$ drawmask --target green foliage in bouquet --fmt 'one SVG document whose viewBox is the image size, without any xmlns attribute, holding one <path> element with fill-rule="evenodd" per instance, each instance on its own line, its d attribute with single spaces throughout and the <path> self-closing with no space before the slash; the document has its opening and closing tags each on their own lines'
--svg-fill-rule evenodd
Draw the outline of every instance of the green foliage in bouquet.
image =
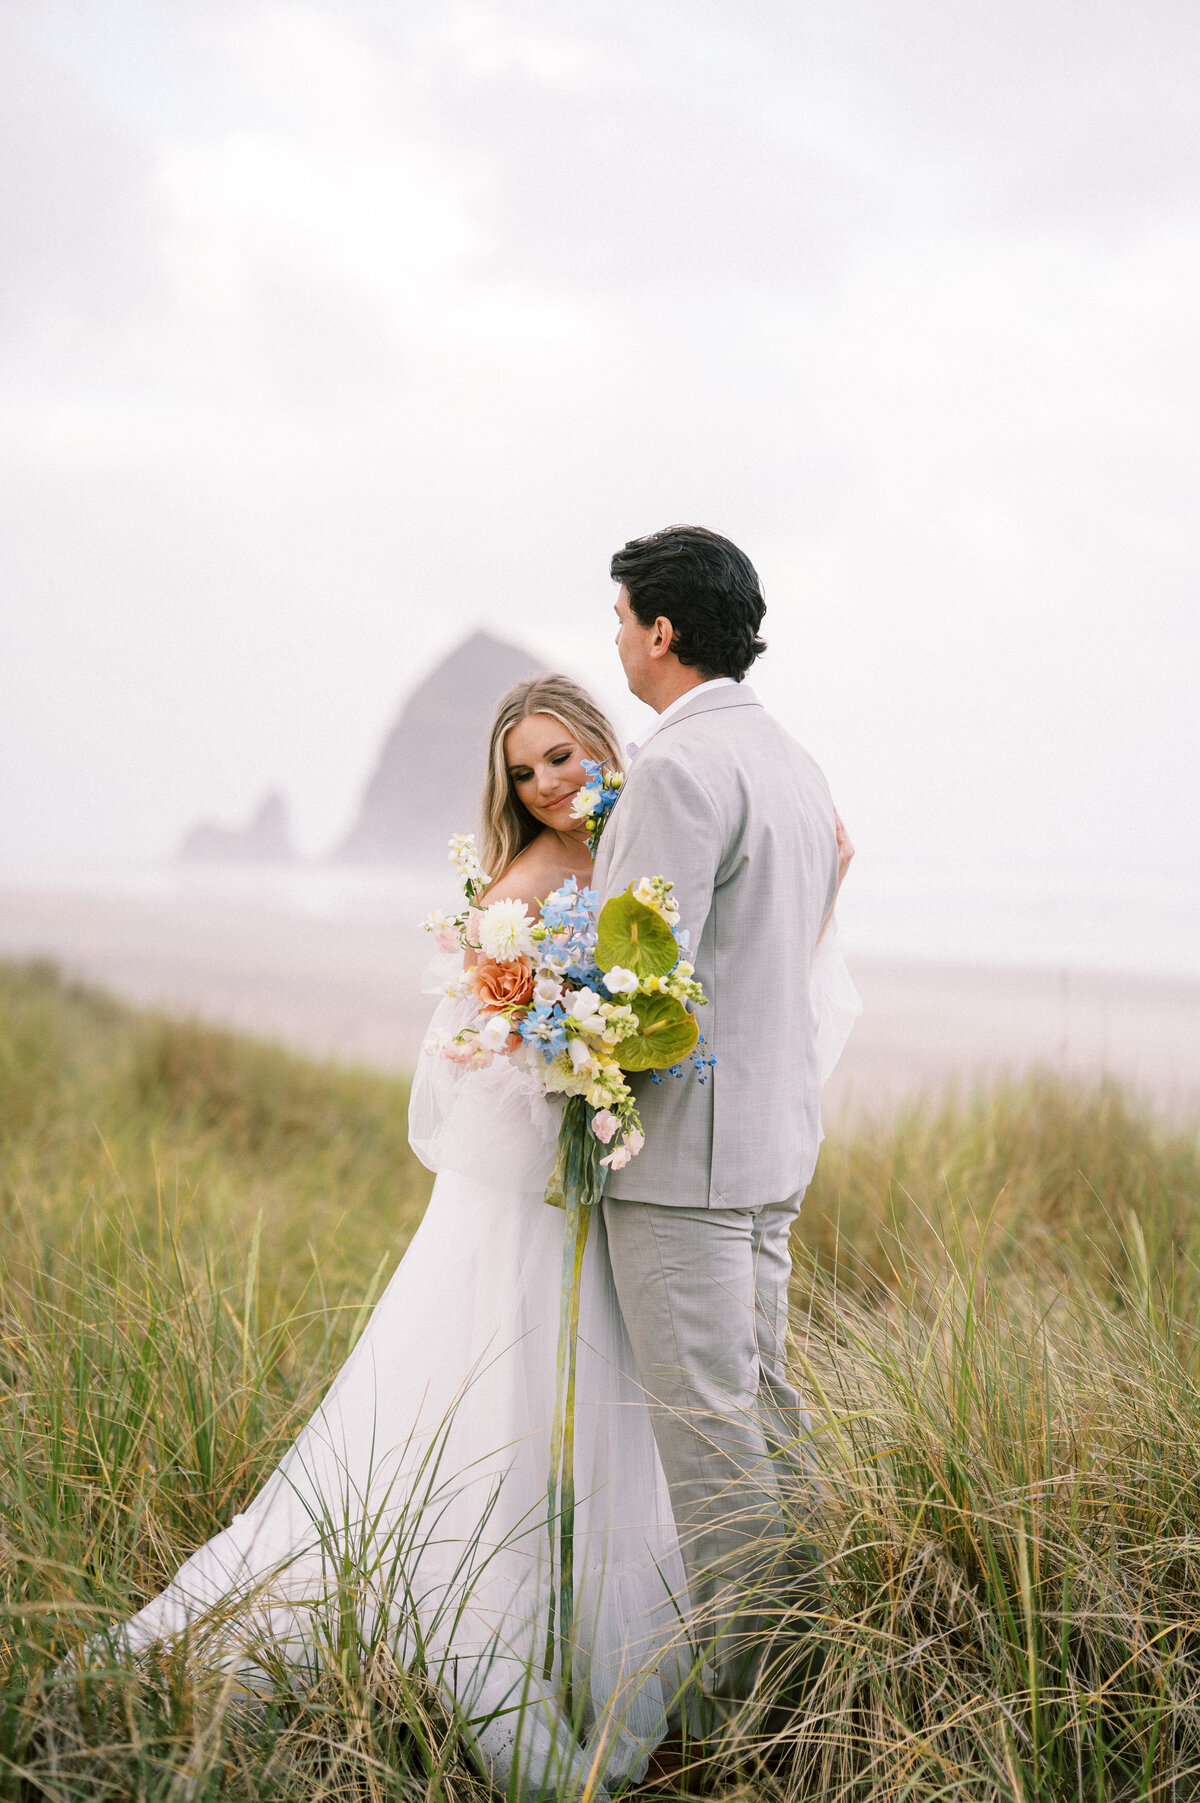
<svg viewBox="0 0 1200 1803">
<path fill-rule="evenodd" d="M 670 1068 L 692 1053 L 698 1044 L 699 1030 L 696 1020 L 676 998 L 664 995 L 634 996 L 630 1004 L 638 1021 L 638 1030 L 619 1041 L 613 1054 L 622 1071 L 633 1072 Z"/>
<path fill-rule="evenodd" d="M 634 898 L 631 884 L 622 895 L 611 898 L 600 912 L 595 960 L 604 973 L 618 967 L 632 972 L 642 982 L 658 980 L 669 974 L 679 959 L 679 945 L 662 914 Z M 695 1019 L 678 998 L 662 993 L 632 996 L 630 1004 L 638 1022 L 637 1030 L 622 1038 L 612 1053 L 621 1070 L 635 1072 L 669 1068 L 694 1052 L 700 1033 Z"/>
<path fill-rule="evenodd" d="M 599 915 L 595 960 L 601 971 L 607 972 L 617 967 L 629 970 L 640 979 L 663 977 L 673 968 L 679 957 L 679 947 L 671 928 L 660 913 L 633 897 L 632 883 L 625 892 L 606 901 Z"/>
</svg>

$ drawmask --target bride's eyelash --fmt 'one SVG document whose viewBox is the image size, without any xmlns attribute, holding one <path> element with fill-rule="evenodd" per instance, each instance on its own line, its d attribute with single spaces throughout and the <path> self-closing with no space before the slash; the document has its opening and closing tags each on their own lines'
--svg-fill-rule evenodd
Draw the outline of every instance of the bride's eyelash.
<svg viewBox="0 0 1200 1803">
<path fill-rule="evenodd" d="M 525 782 L 534 774 L 529 767 L 510 767 L 509 772 L 510 779 L 515 783 Z M 558 766 L 570 760 L 572 754 L 569 749 L 552 754 L 547 760 L 551 765 Z"/>
</svg>

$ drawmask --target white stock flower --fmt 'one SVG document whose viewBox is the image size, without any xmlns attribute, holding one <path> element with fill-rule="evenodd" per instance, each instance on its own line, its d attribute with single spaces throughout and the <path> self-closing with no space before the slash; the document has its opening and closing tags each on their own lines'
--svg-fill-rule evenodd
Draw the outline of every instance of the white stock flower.
<svg viewBox="0 0 1200 1803">
<path fill-rule="evenodd" d="M 453 835 L 449 842 L 449 859 L 465 882 L 469 881 L 477 887 L 483 887 L 491 880 L 483 870 L 478 858 L 474 834 Z"/>
<path fill-rule="evenodd" d="M 664 879 L 643 877 L 633 887 L 632 891 L 634 899 L 658 913 L 668 925 L 675 926 L 679 918 L 679 906 L 672 893 L 673 885 Z"/>
<path fill-rule="evenodd" d="M 589 988 L 583 988 L 576 994 L 570 1008 L 570 1013 L 585 1033 L 599 1035 L 604 1032 L 607 1024 L 602 1010 L 604 1005 L 597 993 Z"/>
<path fill-rule="evenodd" d="M 552 974 L 543 974 L 538 977 L 534 985 L 534 997 L 536 1002 L 542 1004 L 552 1004 L 558 1000 L 562 993 L 562 982 L 558 977 Z"/>
<path fill-rule="evenodd" d="M 504 1014 L 493 1014 L 479 1031 L 479 1042 L 482 1047 L 492 1053 L 499 1053 L 504 1051 L 512 1030 L 510 1021 Z"/>
<path fill-rule="evenodd" d="M 524 903 L 517 899 L 497 901 L 482 911 L 479 921 L 479 939 L 481 949 L 485 956 L 499 963 L 512 962 L 524 956 L 533 957 L 536 948 L 531 933 L 532 924 Z"/>
<path fill-rule="evenodd" d="M 615 964 L 604 976 L 603 981 L 611 995 L 627 995 L 635 993 L 639 986 L 639 980 L 636 974 L 624 967 Z"/>
</svg>

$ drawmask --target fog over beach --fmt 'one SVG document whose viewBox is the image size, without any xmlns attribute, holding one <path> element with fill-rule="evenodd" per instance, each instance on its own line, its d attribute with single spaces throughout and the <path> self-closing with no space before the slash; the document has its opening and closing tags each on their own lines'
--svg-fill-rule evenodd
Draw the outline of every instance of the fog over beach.
<svg viewBox="0 0 1200 1803">
<path fill-rule="evenodd" d="M 0 957 L 49 956 L 72 973 L 132 1001 L 228 1025 L 342 1062 L 411 1070 L 431 1011 L 429 944 L 415 923 L 433 902 L 453 900 L 446 877 L 435 872 L 259 871 L 157 872 L 30 888 L 0 888 Z M 1091 968 L 1064 960 L 1037 958 L 1038 936 L 1000 906 L 961 913 L 950 957 L 909 932 L 907 956 L 886 897 L 877 906 L 845 904 L 843 939 L 865 1007 L 827 1097 L 827 1113 L 886 1113 L 903 1100 L 1037 1067 L 1084 1078 L 1115 1077 L 1170 1114 L 1200 1113 L 1200 971 L 1189 961 L 1183 974 L 1165 975 L 1147 959 L 1152 935 L 1109 940 L 1112 966 Z M 1146 911 L 1131 907 L 1125 918 L 1141 934 Z M 971 930 L 987 934 L 964 959 Z M 1005 962 L 993 955 L 997 939 L 1009 950 Z M 1119 934 L 1121 915 L 1107 922 Z"/>
</svg>

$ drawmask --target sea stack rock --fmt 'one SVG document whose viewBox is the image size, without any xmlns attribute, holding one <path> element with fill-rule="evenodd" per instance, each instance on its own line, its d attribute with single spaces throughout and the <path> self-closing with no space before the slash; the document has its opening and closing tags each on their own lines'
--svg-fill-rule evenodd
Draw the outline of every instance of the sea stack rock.
<svg viewBox="0 0 1200 1803">
<path fill-rule="evenodd" d="M 176 864 L 282 864 L 296 861 L 286 803 L 281 792 L 270 792 L 244 827 L 226 827 L 202 820 L 185 835 L 175 857 Z"/>
<path fill-rule="evenodd" d="M 430 869 L 443 863 L 450 834 L 478 830 L 478 814 L 490 729 L 498 701 L 513 684 L 546 670 L 529 653 L 480 631 L 463 642 L 413 691 L 385 740 L 374 771 L 366 786 L 357 818 L 332 855 L 338 861 L 356 863 L 402 863 Z"/>
</svg>

